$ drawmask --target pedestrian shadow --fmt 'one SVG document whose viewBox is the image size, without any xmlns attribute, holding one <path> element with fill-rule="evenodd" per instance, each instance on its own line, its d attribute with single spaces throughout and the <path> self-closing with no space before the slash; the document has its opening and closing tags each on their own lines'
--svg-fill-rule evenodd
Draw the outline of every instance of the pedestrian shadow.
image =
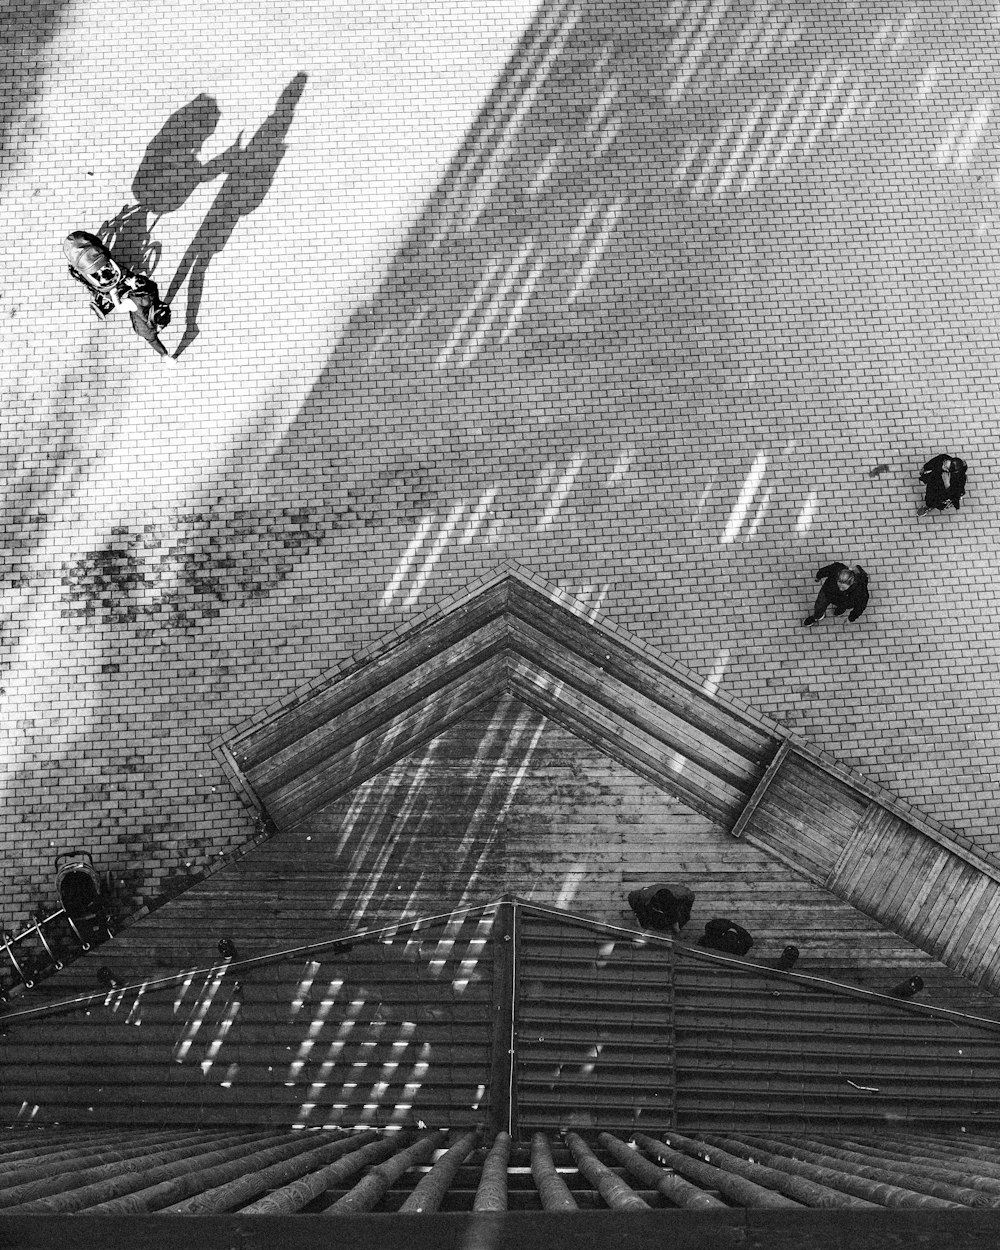
<svg viewBox="0 0 1000 1250">
<path fill-rule="evenodd" d="M 123 265 L 135 272 L 151 275 L 159 262 L 161 247 L 150 235 L 161 216 L 178 210 L 203 182 L 212 180 L 229 167 L 239 151 L 239 139 L 229 150 L 204 163 L 199 158 L 200 149 L 215 131 L 221 115 L 217 102 L 210 96 L 202 93 L 173 113 L 148 146 L 132 183 L 132 192 L 136 202 L 125 206 L 99 228 L 98 235 Z"/>
<path fill-rule="evenodd" d="M 197 318 L 208 268 L 213 258 L 227 243 L 241 218 L 255 211 L 264 200 L 286 151 L 285 139 L 308 76 L 300 71 L 284 89 L 273 111 L 243 149 L 236 145 L 223 156 L 228 174 L 217 196 L 180 263 L 165 297 L 167 304 L 175 299 L 185 281 L 189 280 L 184 334 L 174 354 L 177 358 L 189 347 L 199 333 Z"/>
</svg>

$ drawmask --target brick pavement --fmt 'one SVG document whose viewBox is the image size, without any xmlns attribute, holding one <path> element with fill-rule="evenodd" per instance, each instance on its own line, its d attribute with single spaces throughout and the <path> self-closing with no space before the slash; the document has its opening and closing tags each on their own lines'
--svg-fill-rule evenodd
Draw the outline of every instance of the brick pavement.
<svg viewBox="0 0 1000 1250">
<path fill-rule="evenodd" d="M 9 924 L 49 888 L 54 850 L 83 844 L 122 875 L 135 903 L 169 890 L 255 833 L 208 747 L 214 738 L 511 558 L 950 825 L 967 844 L 998 859 L 997 477 L 995 276 L 1000 259 L 995 10 L 989 6 L 671 3 L 333 6 L 254 1 L 234 11 L 206 5 L 13 7 L 31 29 L 5 97 L 2 336 L 5 569 L 3 842 L 9 863 L 1 915 Z M 165 342 L 186 347 L 175 365 L 160 361 L 121 324 L 96 325 L 64 273 L 58 244 L 69 228 L 94 228 L 125 204 L 149 143 L 174 112 L 205 94 L 218 102 L 218 125 L 176 147 L 174 163 L 230 156 L 228 166 L 155 223 L 162 292 L 201 238 L 201 301 L 182 284 Z M 872 574 L 873 604 L 858 624 L 801 629 L 819 564 L 859 560 Z M 970 488 L 962 513 L 916 519 L 916 471 L 941 449 L 970 462 Z"/>
</svg>

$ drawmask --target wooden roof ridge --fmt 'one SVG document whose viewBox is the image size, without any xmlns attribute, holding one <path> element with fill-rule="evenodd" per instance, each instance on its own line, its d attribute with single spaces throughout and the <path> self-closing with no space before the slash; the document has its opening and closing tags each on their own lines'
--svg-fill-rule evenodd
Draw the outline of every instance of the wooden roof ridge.
<svg viewBox="0 0 1000 1250">
<path fill-rule="evenodd" d="M 694 810 L 901 936 L 979 987 L 1000 994 L 1000 869 L 961 844 L 959 836 L 739 701 L 706 687 L 698 676 L 555 585 L 508 561 L 497 569 L 215 742 L 215 751 L 231 781 L 257 819 L 251 840 L 221 857 L 170 897 L 151 901 L 122 922 L 123 930 L 249 854 L 274 834 L 305 831 L 316 814 L 491 701 L 509 694 Z"/>
<path fill-rule="evenodd" d="M 216 749 L 237 789 L 260 816 L 281 832 L 302 832 L 323 809 L 505 691 L 709 819 L 865 913 L 982 988 L 1000 993 L 1000 869 L 963 844 L 960 836 L 745 704 L 705 685 L 697 675 L 556 586 L 509 562 L 456 596 L 217 742 Z"/>
</svg>

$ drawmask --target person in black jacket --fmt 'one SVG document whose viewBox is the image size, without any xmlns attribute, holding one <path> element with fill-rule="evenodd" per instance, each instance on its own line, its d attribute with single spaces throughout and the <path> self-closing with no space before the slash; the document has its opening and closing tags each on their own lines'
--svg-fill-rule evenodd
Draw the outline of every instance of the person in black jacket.
<svg viewBox="0 0 1000 1250">
<path fill-rule="evenodd" d="M 836 562 L 820 568 L 814 578 L 823 581 L 812 612 L 802 623 L 807 627 L 815 626 L 831 606 L 836 617 L 848 610 L 850 621 L 855 622 L 865 610 L 869 599 L 867 574 L 860 565 L 849 567 L 842 563 Z"/>
<path fill-rule="evenodd" d="M 695 895 L 684 885 L 652 885 L 628 894 L 628 902 L 641 927 L 671 932 L 677 934 L 689 920 Z"/>
<path fill-rule="evenodd" d="M 945 510 L 950 506 L 959 509 L 962 496 L 965 492 L 967 466 L 962 458 L 946 453 L 932 458 L 923 466 L 919 480 L 925 484 L 925 502 L 917 509 L 918 515 L 923 515 L 930 510 Z"/>
<path fill-rule="evenodd" d="M 753 945 L 753 940 L 749 932 L 730 919 L 714 918 L 705 924 L 705 933 L 698 940 L 698 945 L 704 947 L 740 956 L 746 955 Z"/>
</svg>

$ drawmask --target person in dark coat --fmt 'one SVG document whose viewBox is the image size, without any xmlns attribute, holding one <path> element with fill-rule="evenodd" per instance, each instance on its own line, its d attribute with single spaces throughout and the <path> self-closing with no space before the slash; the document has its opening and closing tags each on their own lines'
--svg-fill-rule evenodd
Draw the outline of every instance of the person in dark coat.
<svg viewBox="0 0 1000 1250">
<path fill-rule="evenodd" d="M 959 509 L 962 496 L 965 492 L 967 466 L 962 458 L 946 453 L 932 458 L 923 466 L 919 480 L 925 484 L 925 501 L 918 509 L 918 515 L 923 515 L 930 510 L 944 511 L 950 506 Z"/>
<path fill-rule="evenodd" d="M 848 610 L 850 622 L 856 621 L 867 607 L 869 599 L 867 574 L 860 565 L 849 567 L 842 563 L 836 562 L 820 568 L 814 578 L 823 581 L 812 612 L 802 623 L 807 627 L 814 626 L 826 613 L 832 606 L 834 615 L 838 616 Z"/>
<path fill-rule="evenodd" d="M 704 947 L 739 956 L 746 955 L 753 945 L 753 940 L 749 932 L 730 919 L 715 918 L 705 924 L 705 933 L 698 940 L 698 945 Z"/>
<path fill-rule="evenodd" d="M 682 885 L 652 885 L 628 894 L 628 902 L 641 927 L 671 932 L 677 934 L 689 920 L 695 896 L 691 890 Z"/>
</svg>

